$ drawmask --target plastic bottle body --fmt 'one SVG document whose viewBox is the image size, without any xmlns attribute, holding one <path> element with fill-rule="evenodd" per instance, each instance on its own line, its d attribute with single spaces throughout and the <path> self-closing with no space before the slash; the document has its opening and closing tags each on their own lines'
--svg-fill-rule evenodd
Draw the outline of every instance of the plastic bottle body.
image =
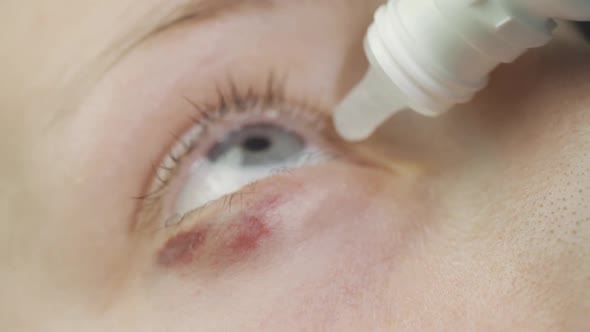
<svg viewBox="0 0 590 332">
<path fill-rule="evenodd" d="M 542 46 L 551 40 L 552 32 L 556 25 L 549 13 L 560 8 L 562 13 L 577 17 L 584 17 L 583 12 L 590 18 L 590 0 L 448 0 L 391 0 L 376 12 L 375 20 L 366 37 L 365 48 L 371 70 L 335 112 L 335 124 L 342 136 L 350 140 L 360 140 L 367 137 L 390 116 L 401 110 L 408 108 L 427 116 L 442 114 L 456 104 L 467 102 L 479 91 L 486 86 L 489 74 L 500 64 L 512 62 L 530 48 Z M 358 100 L 359 96 L 376 95 L 382 96 L 390 92 L 392 97 L 378 99 L 365 111 Z M 362 92 L 369 89 L 384 90 L 380 92 Z M 353 129 L 352 119 L 361 129 Z M 389 83 L 385 83 L 382 74 L 389 78 Z M 381 114 L 366 115 L 368 112 L 377 112 Z M 378 77 L 381 83 L 370 81 Z M 365 113 L 364 117 L 353 113 Z"/>
</svg>

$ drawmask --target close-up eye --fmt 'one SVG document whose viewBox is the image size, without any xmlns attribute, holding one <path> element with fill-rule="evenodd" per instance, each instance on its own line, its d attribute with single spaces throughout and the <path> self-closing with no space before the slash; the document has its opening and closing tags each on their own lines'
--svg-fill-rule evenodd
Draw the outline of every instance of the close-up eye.
<svg viewBox="0 0 590 332">
<path fill-rule="evenodd" d="M 226 134 L 207 151 L 204 157 L 200 158 L 189 166 L 185 183 L 179 194 L 176 207 L 174 212 L 183 215 L 192 209 L 200 207 L 218 198 L 236 191 L 257 180 L 277 173 L 323 160 L 328 158 L 328 154 L 314 147 L 306 138 L 295 132 L 285 128 L 280 122 L 274 124 L 261 122 L 241 126 Z"/>
<path fill-rule="evenodd" d="M 229 95 L 221 89 L 216 90 L 217 96 L 215 104 L 201 105 L 191 100 L 187 100 L 193 111 L 190 129 L 182 134 L 173 136 L 178 139 L 157 167 L 150 191 L 146 196 L 146 208 L 152 208 L 152 204 L 160 204 L 158 217 L 166 226 L 177 221 L 188 214 L 261 179 L 289 172 L 300 167 L 314 165 L 334 159 L 339 152 L 329 119 L 322 110 L 316 109 L 309 103 L 292 103 L 283 98 L 286 93 L 284 86 L 270 87 L 261 95 L 257 95 L 251 90 L 242 95 L 232 83 Z"/>
</svg>

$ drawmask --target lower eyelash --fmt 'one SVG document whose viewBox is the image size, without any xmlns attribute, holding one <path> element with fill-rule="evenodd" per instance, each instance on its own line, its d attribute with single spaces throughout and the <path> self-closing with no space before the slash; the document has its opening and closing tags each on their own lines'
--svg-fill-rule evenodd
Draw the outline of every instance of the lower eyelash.
<svg viewBox="0 0 590 332">
<path fill-rule="evenodd" d="M 285 86 L 283 81 L 277 81 L 272 74 L 267 81 L 267 85 L 262 93 L 258 93 L 251 87 L 244 92 L 238 89 L 235 81 L 229 80 L 228 89 L 217 88 L 217 100 L 215 104 L 199 104 L 188 98 L 184 98 L 193 108 L 197 115 L 190 118 L 193 124 L 190 130 L 182 135 L 175 136 L 176 142 L 159 165 L 153 167 L 155 172 L 150 191 L 139 199 L 147 201 L 155 201 L 165 192 L 180 163 L 185 156 L 189 155 L 198 147 L 200 142 L 214 126 L 232 114 L 262 115 L 269 119 L 293 119 L 304 123 L 306 127 L 315 132 L 323 133 L 327 127 L 328 119 L 308 103 L 304 102 L 295 103 L 285 100 Z"/>
</svg>

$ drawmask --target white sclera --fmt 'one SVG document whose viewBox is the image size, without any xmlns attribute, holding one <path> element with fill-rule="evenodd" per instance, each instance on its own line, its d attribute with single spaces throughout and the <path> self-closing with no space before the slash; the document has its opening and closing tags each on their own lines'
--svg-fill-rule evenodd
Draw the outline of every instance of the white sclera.
<svg viewBox="0 0 590 332">
<path fill-rule="evenodd" d="M 285 171 L 331 159 L 330 155 L 306 142 L 304 138 L 293 132 L 284 129 L 277 125 L 260 124 L 247 126 L 227 134 L 225 138 L 210 149 L 207 154 L 195 162 L 190 169 L 176 201 L 175 212 L 179 215 L 183 215 L 229 194 L 233 193 L 254 182 L 277 174 Z M 233 204 L 242 204 L 238 198 Z"/>
</svg>

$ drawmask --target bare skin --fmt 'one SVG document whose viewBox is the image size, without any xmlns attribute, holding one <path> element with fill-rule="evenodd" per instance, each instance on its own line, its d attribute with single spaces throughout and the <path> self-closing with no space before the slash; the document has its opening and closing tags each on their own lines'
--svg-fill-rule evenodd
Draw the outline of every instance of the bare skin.
<svg viewBox="0 0 590 332">
<path fill-rule="evenodd" d="M 285 78 L 285 100 L 312 102 L 314 111 L 327 114 L 366 69 L 360 42 L 379 1 L 354 0 L 288 1 L 255 1 L 226 8 L 196 6 L 184 20 L 173 21 L 175 2 L 112 0 L 90 3 L 62 0 L 8 1 L 0 5 L 0 154 L 0 331 L 590 331 L 590 104 L 590 48 L 565 24 L 553 43 L 495 71 L 489 87 L 474 100 L 435 120 L 408 113 L 397 116 L 371 140 L 354 147 L 367 161 L 361 164 L 345 158 L 268 177 L 242 190 L 235 200 L 220 199 L 174 227 L 163 228 L 161 217 L 147 213 L 140 199 L 154 175 L 153 167 L 178 139 L 173 135 L 190 129 L 195 111 L 186 100 L 214 102 L 216 87 L 230 76 L 239 89 L 263 90 L 272 71 Z M 329 140 L 321 143 L 342 150 L 341 143 Z M 171 180 L 175 186 L 184 184 L 180 174 Z M 160 200 L 175 201 L 170 192 Z"/>
</svg>

